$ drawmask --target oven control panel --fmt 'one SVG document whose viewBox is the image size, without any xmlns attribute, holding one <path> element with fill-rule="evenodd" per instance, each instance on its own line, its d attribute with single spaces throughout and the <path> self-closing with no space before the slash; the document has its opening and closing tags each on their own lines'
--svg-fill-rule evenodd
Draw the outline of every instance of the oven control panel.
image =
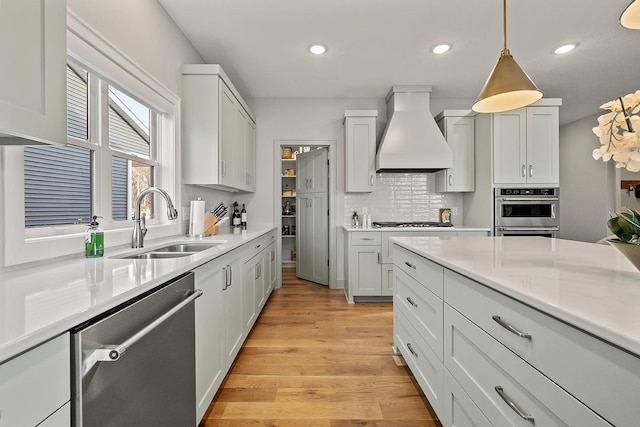
<svg viewBox="0 0 640 427">
<path fill-rule="evenodd" d="M 496 190 L 496 195 L 505 196 L 557 196 L 558 192 L 558 188 L 501 188 Z"/>
</svg>

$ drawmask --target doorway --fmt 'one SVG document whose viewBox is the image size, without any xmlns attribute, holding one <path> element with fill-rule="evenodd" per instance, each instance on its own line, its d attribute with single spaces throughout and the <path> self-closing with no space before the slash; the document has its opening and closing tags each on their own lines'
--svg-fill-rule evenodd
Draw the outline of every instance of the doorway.
<svg viewBox="0 0 640 427">
<path fill-rule="evenodd" d="M 327 220 L 326 234 L 323 238 L 327 245 L 328 260 L 327 264 L 328 280 L 329 288 L 337 289 L 337 233 L 335 216 L 336 172 L 336 140 L 274 140 L 274 147 L 274 208 L 274 223 L 279 230 L 278 249 L 278 262 L 283 267 L 278 269 L 278 288 L 282 284 L 282 268 L 296 268 L 300 260 L 299 249 L 297 245 L 299 229 L 298 228 L 297 219 L 298 210 L 292 215 L 291 208 L 292 204 L 298 203 L 296 195 L 296 183 L 299 177 L 295 158 L 299 153 L 305 151 L 300 147 L 308 147 L 309 152 L 325 147 L 328 158 L 328 177 L 326 190 L 328 215 Z M 289 208 L 285 207 L 288 200 Z M 292 224 L 297 224 L 294 229 Z"/>
</svg>

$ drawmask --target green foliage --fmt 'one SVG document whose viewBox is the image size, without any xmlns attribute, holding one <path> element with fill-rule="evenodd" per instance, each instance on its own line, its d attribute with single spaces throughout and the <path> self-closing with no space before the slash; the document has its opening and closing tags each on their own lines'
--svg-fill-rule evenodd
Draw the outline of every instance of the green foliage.
<svg viewBox="0 0 640 427">
<path fill-rule="evenodd" d="M 640 244 L 639 235 L 640 237 L 640 214 L 637 210 L 627 209 L 627 210 L 613 214 L 611 218 L 607 221 L 607 224 L 612 233 L 614 233 L 622 242 L 627 243 Z"/>
</svg>

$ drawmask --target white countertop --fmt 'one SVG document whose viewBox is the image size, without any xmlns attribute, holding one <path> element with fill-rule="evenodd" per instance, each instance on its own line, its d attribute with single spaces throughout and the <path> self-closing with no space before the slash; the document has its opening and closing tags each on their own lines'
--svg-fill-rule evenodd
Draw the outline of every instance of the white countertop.
<svg viewBox="0 0 640 427">
<path fill-rule="evenodd" d="M 391 241 L 446 267 L 600 338 L 640 356 L 640 272 L 622 255 L 615 248 L 605 245 L 538 237 L 393 237 Z"/>
<path fill-rule="evenodd" d="M 146 242 L 145 247 L 140 249 L 122 248 L 118 250 L 105 249 L 105 257 L 89 259 L 80 257 L 13 272 L 0 274 L 0 363 L 24 351 L 48 340 L 72 328 L 173 278 L 226 253 L 274 229 L 266 226 L 248 232 L 245 236 L 229 234 L 222 234 L 200 239 L 195 239 L 180 235 Z M 145 252 L 168 243 L 222 241 L 226 242 L 191 256 L 167 259 L 115 259 L 111 257 L 127 252 Z"/>
<path fill-rule="evenodd" d="M 361 232 L 374 231 L 391 232 L 389 231 L 398 232 L 414 232 L 418 231 L 433 232 L 456 232 L 460 231 L 469 232 L 490 232 L 490 228 L 484 228 L 460 226 L 446 227 L 374 227 L 368 228 L 347 226 L 343 226 L 343 229 L 348 232 Z"/>
</svg>

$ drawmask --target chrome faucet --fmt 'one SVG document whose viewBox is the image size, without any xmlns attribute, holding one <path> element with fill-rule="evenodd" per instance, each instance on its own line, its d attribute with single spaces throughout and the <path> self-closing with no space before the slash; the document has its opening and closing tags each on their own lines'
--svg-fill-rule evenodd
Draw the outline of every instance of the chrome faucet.
<svg viewBox="0 0 640 427">
<path fill-rule="evenodd" d="M 132 248 L 143 248 L 144 238 L 147 232 L 146 223 L 146 213 L 140 213 L 142 199 L 148 194 L 152 192 L 156 192 L 162 195 L 166 202 L 168 219 L 173 220 L 177 218 L 178 214 L 169 195 L 164 190 L 153 187 L 149 187 L 141 192 L 136 199 L 134 207 L 134 225 L 132 237 Z"/>
</svg>

